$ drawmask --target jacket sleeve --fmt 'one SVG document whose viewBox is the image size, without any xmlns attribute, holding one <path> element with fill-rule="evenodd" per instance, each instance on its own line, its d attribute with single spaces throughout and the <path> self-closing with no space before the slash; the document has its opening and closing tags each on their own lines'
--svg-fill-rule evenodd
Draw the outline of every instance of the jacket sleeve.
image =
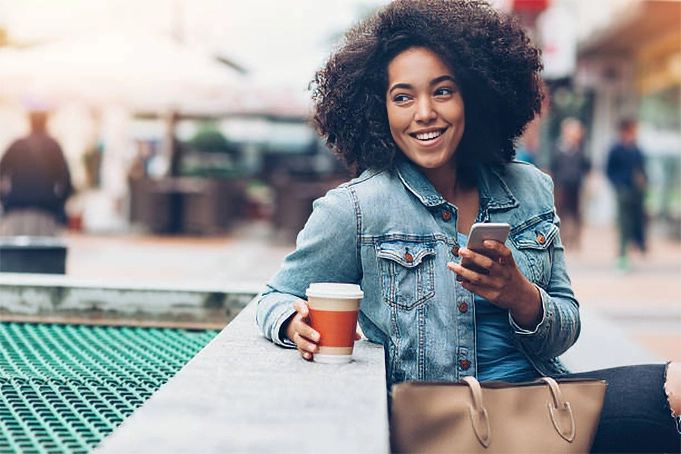
<svg viewBox="0 0 681 454">
<path fill-rule="evenodd" d="M 286 257 L 279 271 L 268 284 L 267 288 L 258 301 L 256 321 L 264 336 L 278 345 L 292 347 L 293 343 L 287 339 L 282 330 L 288 320 L 295 312 L 292 305 L 296 299 L 306 299 L 305 292 L 311 282 L 330 282 L 359 283 L 361 276 L 361 267 L 359 261 L 357 215 L 353 201 L 347 188 L 341 187 L 331 191 L 324 197 L 314 202 L 313 211 L 303 229 L 298 235 L 295 250 Z"/>
<path fill-rule="evenodd" d="M 558 231 L 547 251 L 550 262 L 549 267 L 550 273 L 547 285 L 537 287 L 540 293 L 543 315 L 542 319 L 534 330 L 525 330 L 518 326 L 509 314 L 509 321 L 516 335 L 515 339 L 521 349 L 527 354 L 530 359 L 537 358 L 548 359 L 558 357 L 576 342 L 580 334 L 581 324 L 579 313 L 579 304 L 574 295 L 564 256 L 564 249 Z M 548 193 L 553 197 L 552 184 L 549 178 L 546 182 L 549 188 Z M 555 214 L 554 208 L 553 225 L 559 227 L 559 219 Z"/>
<path fill-rule="evenodd" d="M 6 176 L 11 174 L 15 165 L 15 163 L 20 154 L 19 150 L 20 146 L 20 140 L 16 140 L 7 148 L 0 158 L 0 175 Z"/>
<path fill-rule="evenodd" d="M 605 173 L 609 181 L 614 185 L 616 181 L 615 156 L 616 146 L 612 146 L 609 150 L 606 158 Z"/>
<path fill-rule="evenodd" d="M 509 315 L 510 321 L 515 331 L 517 341 L 521 349 L 527 353 L 530 358 L 539 358 L 548 359 L 560 356 L 572 346 L 578 339 L 581 329 L 581 322 L 579 314 L 579 305 L 571 289 L 567 275 L 559 276 L 552 273 L 551 282 L 546 290 L 538 286 L 543 310 L 543 318 L 534 330 L 530 331 L 520 328 Z"/>
<path fill-rule="evenodd" d="M 49 152 L 50 171 L 55 185 L 55 194 L 60 201 L 65 201 L 73 194 L 74 190 L 72 183 L 69 167 L 63 151 L 60 145 L 55 140 L 51 140 L 51 145 Z"/>
<path fill-rule="evenodd" d="M 9 146 L 0 159 L 0 202 L 4 206 L 7 201 L 9 194 L 11 191 L 11 180 L 14 170 L 15 162 L 18 156 L 19 140 L 17 140 Z"/>
</svg>

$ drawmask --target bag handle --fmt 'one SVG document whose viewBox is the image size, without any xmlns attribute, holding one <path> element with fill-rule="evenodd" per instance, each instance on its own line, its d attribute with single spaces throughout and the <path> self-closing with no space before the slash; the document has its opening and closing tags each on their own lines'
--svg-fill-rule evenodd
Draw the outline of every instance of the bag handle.
<svg viewBox="0 0 681 454">
<path fill-rule="evenodd" d="M 471 376 L 466 376 L 461 379 L 470 389 L 473 401 L 473 405 L 469 405 L 469 412 L 473 428 L 476 436 L 483 447 L 488 448 L 491 437 L 491 430 L 487 411 L 483 403 L 482 389 L 477 379 Z"/>
<path fill-rule="evenodd" d="M 553 398 L 553 406 L 549 401 L 547 404 L 553 425 L 560 436 L 568 442 L 573 442 L 575 435 L 575 424 L 573 412 L 569 402 L 564 400 L 562 393 L 558 384 L 552 377 L 541 377 L 540 380 L 548 384 L 550 390 Z M 563 421 L 562 425 L 559 420 Z"/>
<path fill-rule="evenodd" d="M 552 377 L 541 377 L 538 381 L 546 383 L 551 393 L 553 402 L 547 402 L 547 407 L 554 427 L 560 436 L 568 442 L 573 442 L 575 437 L 575 422 L 573 412 L 569 402 L 565 400 L 558 384 Z M 460 380 L 469 387 L 472 397 L 473 403 L 469 405 L 469 412 L 473 428 L 477 438 L 483 447 L 488 448 L 491 440 L 491 431 L 487 409 L 484 406 L 481 386 L 476 378 L 469 376 L 465 376 Z"/>
</svg>

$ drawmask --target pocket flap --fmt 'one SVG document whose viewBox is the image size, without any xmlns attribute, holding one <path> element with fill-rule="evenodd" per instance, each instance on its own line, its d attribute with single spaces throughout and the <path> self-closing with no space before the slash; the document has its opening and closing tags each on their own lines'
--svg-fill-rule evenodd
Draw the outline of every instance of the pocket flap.
<svg viewBox="0 0 681 454">
<path fill-rule="evenodd" d="M 550 220 L 540 220 L 540 221 L 530 225 L 516 232 L 511 232 L 511 240 L 518 249 L 531 249 L 542 250 L 548 248 L 553 242 L 559 231 L 558 227 Z"/>
<path fill-rule="evenodd" d="M 387 259 L 398 263 L 405 268 L 413 268 L 419 265 L 426 257 L 435 255 L 435 249 L 431 246 L 418 243 L 408 242 L 387 242 L 379 245 L 377 256 L 380 258 Z"/>
</svg>

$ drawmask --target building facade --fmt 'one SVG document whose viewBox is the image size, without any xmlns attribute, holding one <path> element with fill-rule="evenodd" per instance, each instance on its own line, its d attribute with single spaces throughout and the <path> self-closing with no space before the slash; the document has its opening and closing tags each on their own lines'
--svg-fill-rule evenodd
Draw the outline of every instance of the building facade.
<svg viewBox="0 0 681 454">
<path fill-rule="evenodd" d="M 618 121 L 626 116 L 639 120 L 639 137 L 641 146 L 648 158 L 647 167 L 650 184 L 647 206 L 652 221 L 663 227 L 672 235 L 678 236 L 681 211 L 681 1 L 644 0 L 615 3 L 609 20 L 581 38 L 578 47 L 574 86 L 579 91 L 589 93 L 591 99 L 590 152 L 596 167 L 602 170 L 608 149 L 616 136 Z"/>
</svg>

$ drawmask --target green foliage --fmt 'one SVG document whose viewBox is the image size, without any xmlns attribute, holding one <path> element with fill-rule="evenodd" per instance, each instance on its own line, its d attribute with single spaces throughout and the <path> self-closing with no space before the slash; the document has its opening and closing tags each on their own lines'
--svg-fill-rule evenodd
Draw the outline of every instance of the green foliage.
<svg viewBox="0 0 681 454">
<path fill-rule="evenodd" d="M 233 155 L 237 154 L 238 150 L 236 146 L 230 143 L 222 133 L 213 125 L 203 125 L 191 140 L 190 138 L 189 143 L 190 147 L 199 152 L 216 153 L 223 153 Z"/>
</svg>

